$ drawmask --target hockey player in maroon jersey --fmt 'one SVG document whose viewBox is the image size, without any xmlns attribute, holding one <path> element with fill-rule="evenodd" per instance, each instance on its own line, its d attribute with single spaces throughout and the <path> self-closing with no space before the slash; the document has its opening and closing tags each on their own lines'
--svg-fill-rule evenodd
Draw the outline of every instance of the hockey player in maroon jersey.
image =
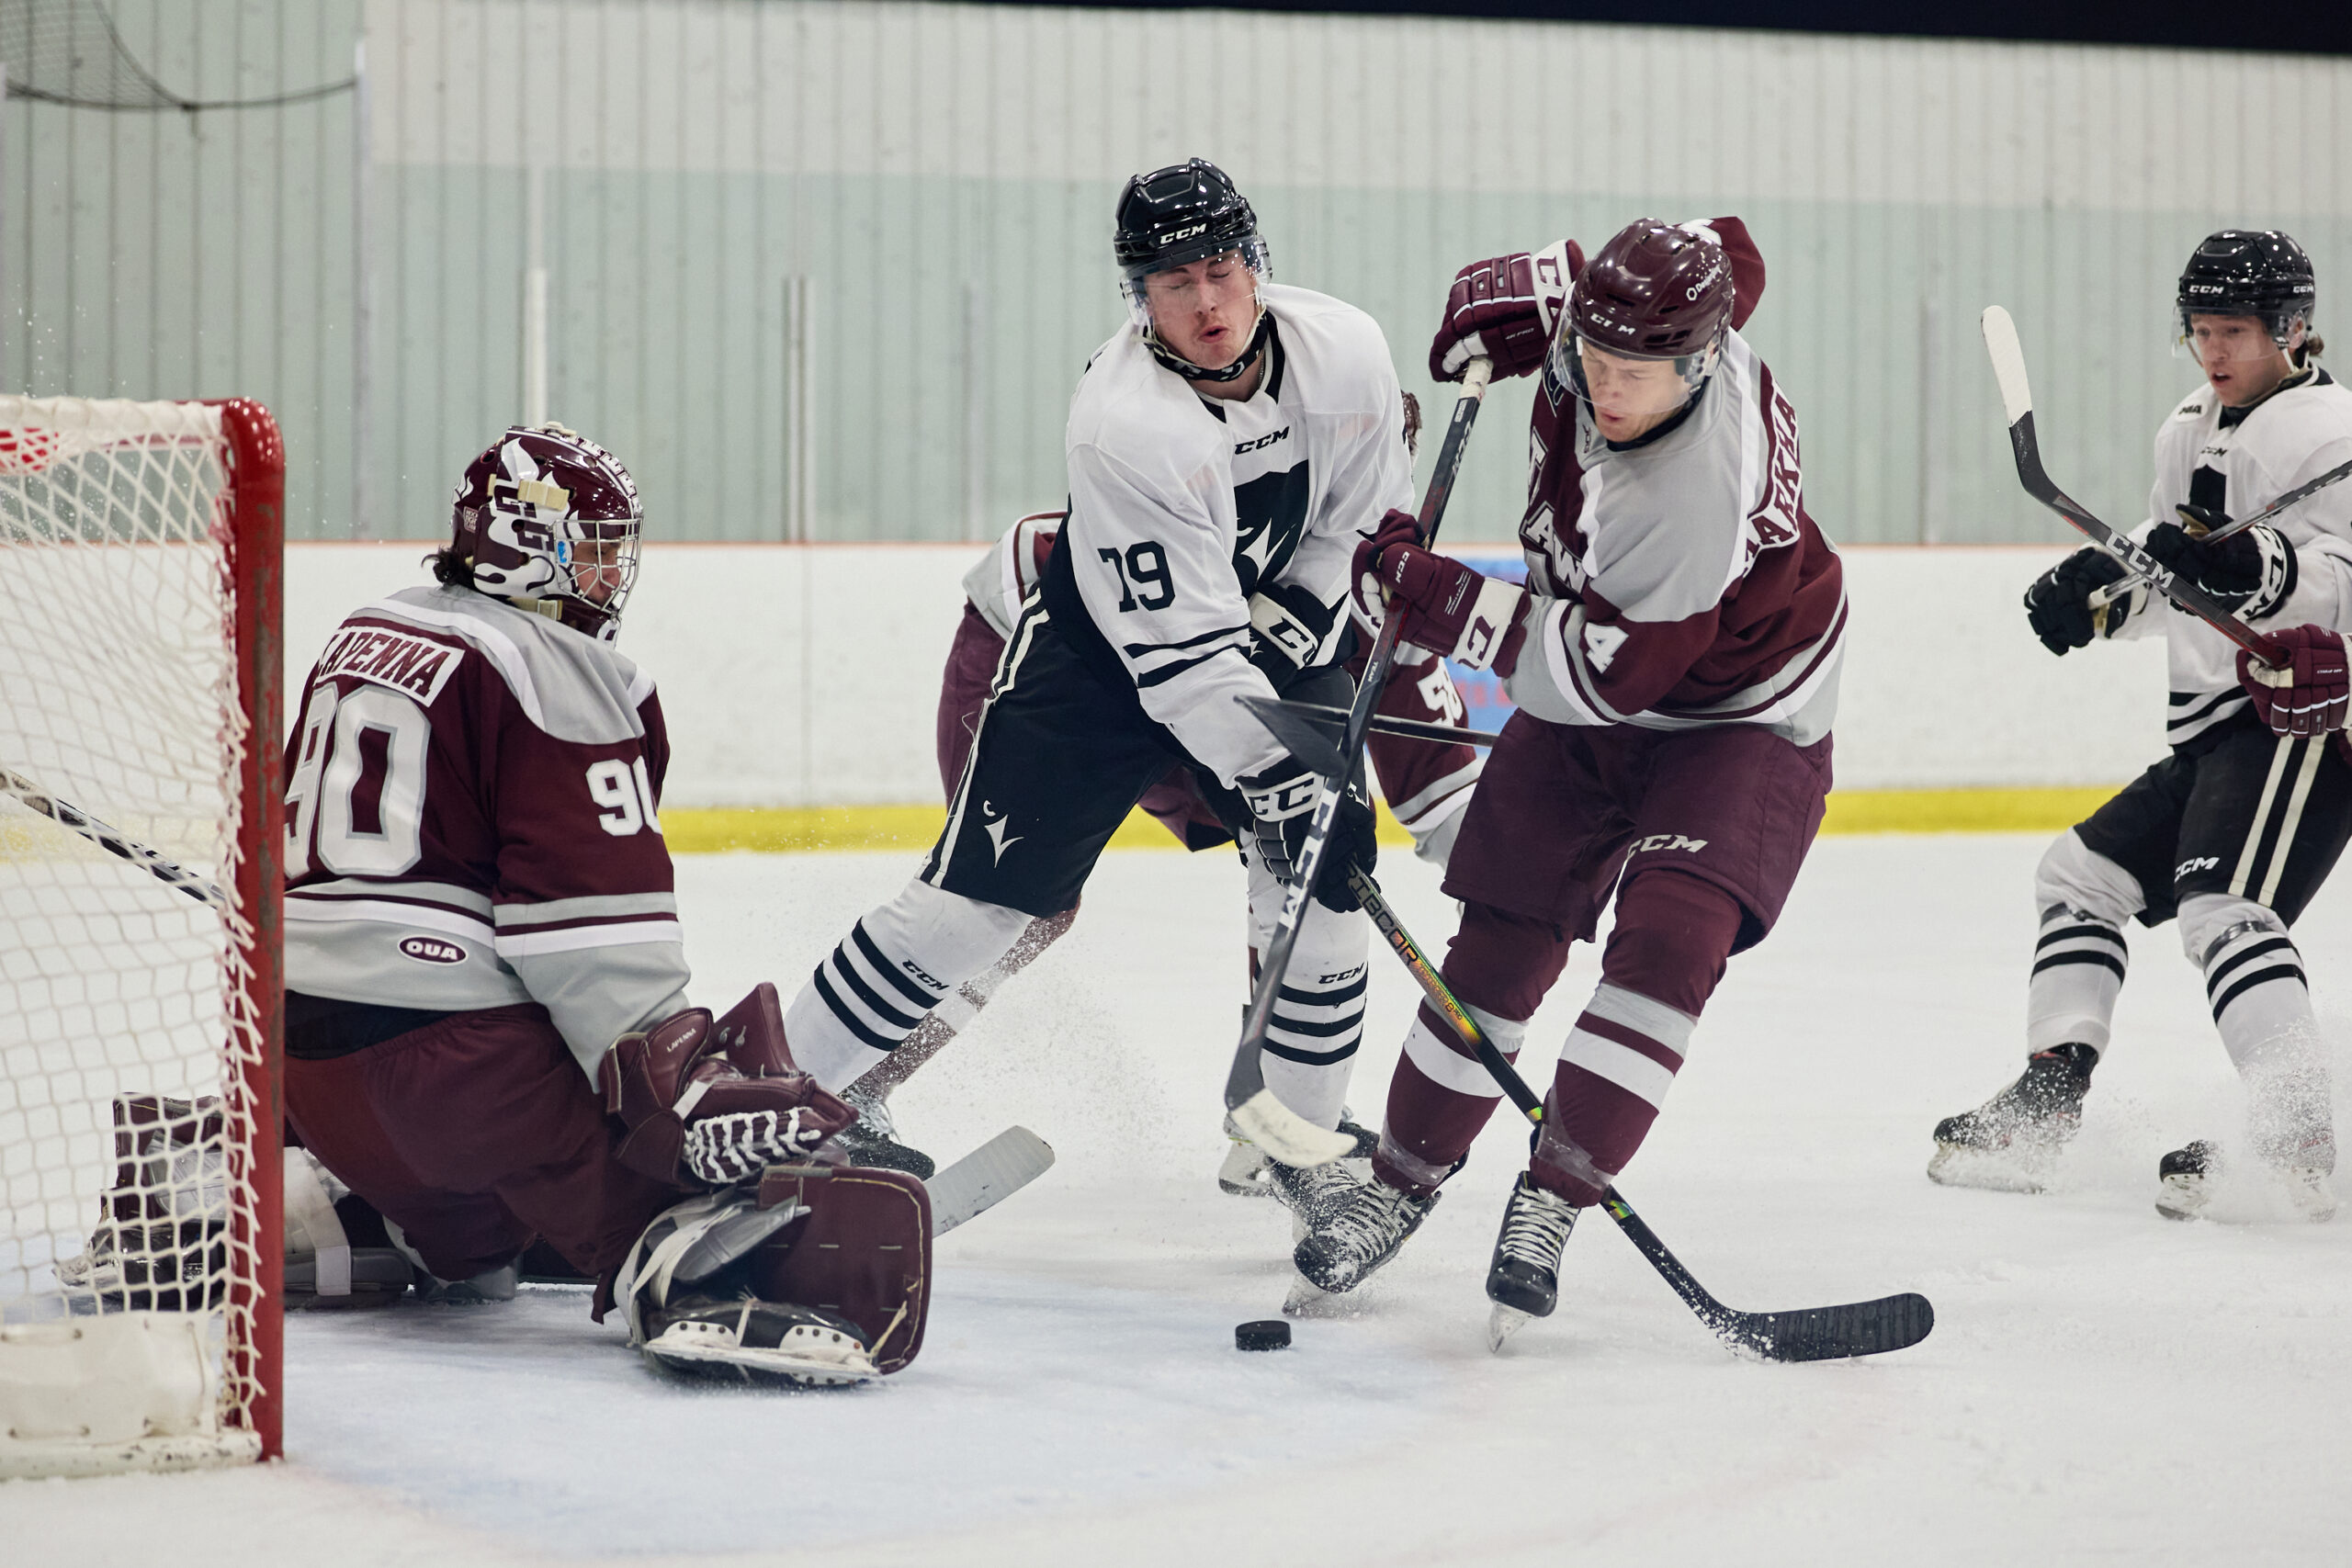
<svg viewBox="0 0 2352 1568">
<path fill-rule="evenodd" d="M 1465 814 L 1443 887 L 1465 907 L 1443 969 L 1451 986 L 1508 1056 L 1577 940 L 1590 941 L 1614 890 L 1615 921 L 1597 987 L 1563 1047 L 1531 1162 L 1510 1196 L 1487 1281 L 1494 1347 L 1528 1317 L 1553 1311 L 1562 1249 L 1577 1213 L 1599 1199 L 1639 1146 L 1687 1054 L 1698 1019 L 1730 959 L 1770 933 L 1824 813 L 1846 606 L 1838 556 L 1804 508 L 1794 410 L 1737 329 L 1757 307 L 1765 270 L 1743 224 L 1730 218 L 1677 226 L 1646 220 L 1627 226 L 1586 264 L 1573 243 L 1476 264 L 1459 274 L 1430 355 L 1433 374 L 1454 378 L 1473 353 L 1492 357 L 1498 376 L 1537 371 L 1530 499 L 1519 529 L 1530 569 L 1523 589 L 1423 549 L 1410 514 L 1393 512 L 1356 559 L 1403 621 L 1402 640 L 1497 672 L 1521 710 L 1507 723 Z M 1300 1274 L 1324 1291 L 1348 1291 L 1389 1259 L 1431 1209 L 1496 1106 L 1500 1090 L 1432 1009 L 1421 1008 L 1392 1081 L 1373 1179 L 1330 1213 L 1295 1250 Z"/>
<path fill-rule="evenodd" d="M 2102 550 L 2081 548 L 2033 581 L 2024 598 L 2030 627 L 2055 655 L 2107 638 L 2163 636 L 2168 648 L 2167 756 L 2052 844 L 2037 870 L 2033 899 L 2041 922 L 2027 992 L 2027 1062 L 2023 1074 L 1981 1107 L 1941 1121 L 1928 1174 L 1944 1184 L 2041 1190 L 2079 1126 L 2094 1068 L 2104 1059 L 2129 958 L 2123 925 L 2177 920 L 2185 955 L 2204 973 L 2212 1021 L 2247 1090 L 2247 1141 L 2233 1152 L 2239 1170 L 2283 1192 L 2293 1212 L 2317 1221 L 2334 1213 L 2335 1137 L 2329 1071 L 2291 928 L 2352 839 L 2352 770 L 2328 732 L 2342 726 L 2347 682 L 2340 628 L 2352 626 L 2352 490 L 2324 489 L 2254 525 L 2207 537 L 2352 458 L 2352 394 L 2320 365 L 2311 258 L 2284 232 L 2224 230 L 2206 237 L 2183 268 L 2175 302 L 2177 342 L 2195 356 L 2205 378 L 2159 425 L 2149 516 L 2133 533 L 2154 557 L 2287 648 L 2282 670 L 2256 667 L 2216 628 L 2175 609 Z M 2207 1214 L 2215 1186 L 2232 1179 L 2221 1144 L 2201 1138 L 2159 1157 L 2156 1208 L 2173 1219 Z"/>
<path fill-rule="evenodd" d="M 944 667 L 936 720 L 937 755 L 944 794 L 953 801 L 995 670 L 1027 598 L 1039 583 L 1067 513 L 1032 513 L 1017 520 L 965 578 L 966 604 Z M 1035 919 L 1006 956 L 936 1006 L 907 1041 L 842 1094 L 862 1118 L 844 1136 L 871 1163 L 893 1164 L 910 1152 L 893 1143 L 868 1154 L 866 1139 L 895 1138 L 886 1097 L 963 1029 L 1008 977 L 1035 960 L 1075 922 L 1074 908 Z M 1417 856 L 1443 866 L 1483 761 L 1476 748 L 1374 735 L 1370 744 L 1373 766 L 1392 813 L 1412 837 Z M 1430 722 L 1463 723 L 1466 707 L 1442 660 L 1425 649 L 1405 649 L 1379 705 L 1383 716 Z M 1175 764 L 1136 804 L 1194 852 L 1235 842 L 1187 765 Z M 1232 1146 L 1219 1172 L 1219 1186 L 1234 1195 L 1267 1196 L 1265 1156 L 1227 1121 Z M 1405 444 L 1412 450 L 1419 426 L 1419 404 L 1405 395 Z M 1343 1115 L 1337 1131 L 1357 1137 L 1363 1156 L 1370 1155 L 1373 1134 Z M 1360 680 L 1371 638 L 1360 635 L 1357 651 L 1345 666 L 1351 678 Z M 899 1166 L 927 1176 L 928 1159 Z"/>
<path fill-rule="evenodd" d="M 559 425 L 511 429 L 470 465 L 455 496 L 453 541 L 432 560 L 439 585 L 401 591 L 347 616 L 308 678 L 287 755 L 286 1092 L 288 1121 L 312 1156 L 386 1221 L 390 1240 L 420 1264 L 419 1290 L 447 1300 L 511 1295 L 515 1258 L 538 1237 L 600 1285 L 597 1315 L 616 1302 L 649 1356 L 681 1370 L 819 1382 L 856 1381 L 905 1363 L 921 1341 L 930 1223 L 922 1185 L 900 1174 L 808 1166 L 854 1114 L 789 1061 L 775 987 L 763 985 L 722 1019 L 687 1004 L 685 957 L 658 807 L 669 750 L 653 680 L 613 646 L 636 570 L 642 513 L 633 480 L 611 454 Z"/>
</svg>

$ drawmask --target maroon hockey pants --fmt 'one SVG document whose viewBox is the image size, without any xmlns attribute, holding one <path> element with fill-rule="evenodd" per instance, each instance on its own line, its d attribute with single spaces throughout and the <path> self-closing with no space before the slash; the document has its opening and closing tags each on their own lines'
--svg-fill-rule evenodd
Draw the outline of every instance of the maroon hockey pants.
<svg viewBox="0 0 2352 1568">
<path fill-rule="evenodd" d="M 1546 1100 L 1546 1124 L 1531 1168 L 1536 1182 L 1582 1206 L 1592 1203 L 1640 1145 L 1687 1051 L 1691 1030 L 1733 953 L 1760 942 L 1777 918 L 1819 825 L 1831 777 L 1829 739 L 1803 749 L 1756 727 L 1730 726 L 1677 733 L 1548 725 L 1521 713 L 1509 722 L 1471 800 L 1443 890 L 1466 905 L 1442 971 L 1462 1001 L 1509 1024 L 1524 1024 L 1560 976 L 1572 940 L 1591 941 L 1613 888 L 1617 919 L 1603 954 L 1601 980 L 1566 1043 Z M 1390 1088 L 1378 1174 L 1395 1187 L 1425 1193 L 1465 1154 L 1499 1100 L 1453 1061 L 1430 1057 L 1435 1073 L 1415 1063 L 1415 1049 L 1476 1061 L 1431 1008 L 1423 1007 Z"/>
<path fill-rule="evenodd" d="M 345 1056 L 286 1062 L 288 1114 L 304 1145 L 341 1180 L 398 1226 L 435 1275 L 456 1281 L 512 1262 L 537 1236 L 544 1236 L 571 1264 L 593 1277 L 618 1264 L 647 1223 L 683 1194 L 618 1163 L 598 1098 L 542 1007 L 526 1004 L 454 1015 Z"/>
</svg>

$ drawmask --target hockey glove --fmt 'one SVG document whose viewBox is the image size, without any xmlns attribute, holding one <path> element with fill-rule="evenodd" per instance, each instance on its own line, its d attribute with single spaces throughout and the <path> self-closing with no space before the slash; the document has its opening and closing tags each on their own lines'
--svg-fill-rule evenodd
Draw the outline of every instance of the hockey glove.
<svg viewBox="0 0 2352 1568">
<path fill-rule="evenodd" d="M 2227 515 L 2191 503 L 2177 509 L 2183 522 L 2160 524 L 2146 536 L 2145 548 L 2177 576 L 2192 583 L 2243 618 L 2251 620 L 2275 612 L 2293 591 L 2299 576 L 2295 550 L 2274 527 L 2259 523 L 2216 543 L 2206 543 L 2203 536 L 2228 524 Z"/>
<path fill-rule="evenodd" d="M 2094 591 L 2120 581 L 2127 575 L 2124 567 L 2112 557 L 2095 547 L 2085 546 L 2030 583 L 2022 599 L 2032 631 L 2052 653 L 2063 656 L 2071 649 L 2086 646 L 2097 636 L 2110 636 L 2126 616 L 2111 608 L 2106 617 L 2096 616 L 2088 601 Z"/>
<path fill-rule="evenodd" d="M 2256 663 L 2250 654 L 2241 649 L 2235 660 L 2239 681 L 2251 696 L 2256 713 L 2274 733 L 2283 737 L 2312 738 L 2344 728 L 2352 694 L 2352 675 L 2348 675 L 2346 647 L 2341 633 L 2307 624 L 2272 633 L 2269 638 L 2279 653 L 2279 668 L 2270 670 Z"/>
<path fill-rule="evenodd" d="M 1525 374 L 1540 367 L 1584 254 L 1572 241 L 1535 253 L 1516 253 L 1471 264 L 1457 272 L 1429 357 L 1430 376 L 1439 382 L 1459 380 L 1470 357 L 1482 355 L 1491 359 L 1496 380 Z"/>
<path fill-rule="evenodd" d="M 1281 882 L 1294 884 L 1324 780 L 1288 752 L 1268 767 L 1236 782 L 1252 814 L 1252 840 L 1258 858 Z M 1313 892 L 1317 901 L 1336 912 L 1351 912 L 1361 906 L 1347 879 L 1351 864 L 1369 873 L 1375 868 L 1377 852 L 1374 814 L 1358 771 L 1340 798 Z"/>
<path fill-rule="evenodd" d="M 1357 547 L 1355 561 L 1360 582 L 1369 576 L 1385 593 L 1390 606 L 1400 615 L 1399 640 L 1441 654 L 1473 671 L 1492 668 L 1507 676 L 1514 666 L 1520 642 L 1519 623 L 1530 598 L 1521 586 L 1499 579 L 1488 579 L 1465 565 L 1420 547 L 1417 525 L 1409 513 L 1393 510 L 1384 517 L 1380 529 Z"/>
</svg>

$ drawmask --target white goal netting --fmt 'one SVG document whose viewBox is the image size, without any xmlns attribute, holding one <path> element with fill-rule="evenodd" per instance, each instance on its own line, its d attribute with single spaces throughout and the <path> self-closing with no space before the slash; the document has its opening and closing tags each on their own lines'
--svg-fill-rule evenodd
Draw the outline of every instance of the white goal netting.
<svg viewBox="0 0 2352 1568">
<path fill-rule="evenodd" d="M 265 1068 L 254 980 L 254 913 L 236 886 L 251 844 L 241 833 L 240 776 L 252 730 L 253 693 L 240 691 L 237 636 L 238 465 L 218 406 L 0 397 L 0 1472 L 201 1462 L 258 1448 L 254 1414 L 263 1393 L 254 1289 L 263 1235 L 254 1160 L 255 1085 Z M 92 1385 L 60 1398 L 59 1383 Z"/>
</svg>

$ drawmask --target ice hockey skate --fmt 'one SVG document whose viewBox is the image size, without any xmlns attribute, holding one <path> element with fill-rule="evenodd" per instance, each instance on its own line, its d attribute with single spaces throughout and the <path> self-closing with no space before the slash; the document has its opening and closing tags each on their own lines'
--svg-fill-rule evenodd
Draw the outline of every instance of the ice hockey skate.
<svg viewBox="0 0 2352 1568">
<path fill-rule="evenodd" d="M 883 1097 L 863 1094 L 852 1089 L 840 1097 L 856 1111 L 858 1120 L 834 1135 L 833 1142 L 853 1165 L 905 1171 L 925 1181 L 935 1173 L 936 1163 L 928 1156 L 899 1141 L 895 1123 Z"/>
<path fill-rule="evenodd" d="M 689 1298 L 662 1311 L 662 1325 L 639 1348 L 649 1359 L 675 1373 L 749 1382 L 772 1382 L 816 1385 L 840 1385 L 876 1381 L 880 1375 L 854 1325 L 833 1314 L 795 1303 L 764 1302 L 747 1295 L 739 1299 Z"/>
<path fill-rule="evenodd" d="M 1243 1134 L 1228 1114 L 1223 1125 L 1230 1145 L 1217 1174 L 1219 1189 L 1232 1196 L 1248 1197 L 1277 1196 L 1269 1180 L 1270 1157 Z M 1343 1108 L 1336 1131 L 1355 1140 L 1355 1149 L 1339 1161 L 1359 1179 L 1368 1179 L 1370 1160 L 1378 1145 L 1377 1134 L 1352 1120 L 1351 1113 Z"/>
<path fill-rule="evenodd" d="M 1531 1318 L 1550 1316 L 1556 1303 L 1558 1263 L 1578 1213 L 1563 1197 L 1533 1185 L 1525 1172 L 1521 1173 L 1509 1198 L 1487 1281 L 1487 1292 L 1493 1304 L 1487 1332 L 1489 1350 L 1496 1351 Z"/>
<path fill-rule="evenodd" d="M 1308 1234 L 1295 1248 L 1294 1260 L 1302 1280 L 1322 1292 L 1351 1292 L 1390 1259 L 1436 1205 L 1441 1193 L 1419 1199 L 1374 1179 L 1356 1184 L 1344 1199 L 1317 1218 Z"/>
<path fill-rule="evenodd" d="M 2045 1190 L 2061 1151 L 2079 1131 L 2082 1106 L 2098 1055 L 2089 1044 L 2067 1043 L 2030 1055 L 2024 1074 L 1979 1109 L 1943 1119 L 1934 1131 L 1938 1147 L 1927 1173 L 1939 1184 L 2019 1192 L 2038 1192 Z"/>
<path fill-rule="evenodd" d="M 2282 1160 L 2234 1160 L 2221 1144 L 2200 1138 L 2162 1156 L 2155 1209 L 2165 1218 L 2180 1221 L 2207 1220 L 2244 1223 L 2277 1218 L 2323 1223 L 2333 1218 L 2338 1204 L 2332 1187 L 2333 1141 L 2328 1139 L 2324 1161 L 2293 1156 Z"/>
</svg>

